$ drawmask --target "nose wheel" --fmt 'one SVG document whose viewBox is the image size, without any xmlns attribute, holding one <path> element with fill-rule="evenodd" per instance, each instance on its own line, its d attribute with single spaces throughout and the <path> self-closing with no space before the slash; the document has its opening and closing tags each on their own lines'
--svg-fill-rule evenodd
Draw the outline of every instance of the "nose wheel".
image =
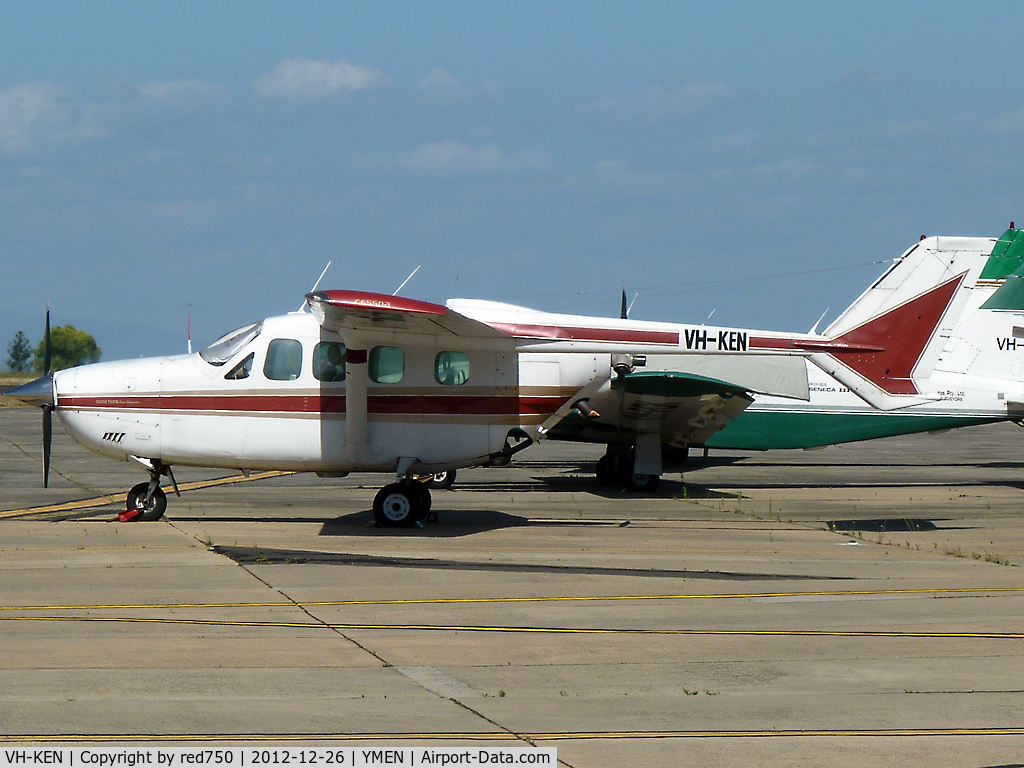
<svg viewBox="0 0 1024 768">
<path fill-rule="evenodd" d="M 133 521 L 156 521 L 163 517 L 167 506 L 167 495 L 160 486 L 160 476 L 166 476 L 170 478 L 175 493 L 180 497 L 180 492 L 170 466 L 154 460 L 131 456 L 134 461 L 148 470 L 151 480 L 134 485 L 128 493 L 125 512 L 117 516 L 122 522 Z"/>
<path fill-rule="evenodd" d="M 167 504 L 167 498 L 165 493 L 158 485 L 150 491 L 151 482 L 142 482 L 133 487 L 128 493 L 126 503 L 127 510 L 137 510 L 138 514 L 135 519 L 142 521 L 152 521 L 159 520 L 164 514 Z"/>
</svg>

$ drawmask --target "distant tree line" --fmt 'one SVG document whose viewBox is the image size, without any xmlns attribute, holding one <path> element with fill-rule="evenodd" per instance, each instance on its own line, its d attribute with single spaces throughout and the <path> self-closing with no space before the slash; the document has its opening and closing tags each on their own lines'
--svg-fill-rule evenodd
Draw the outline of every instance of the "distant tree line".
<svg viewBox="0 0 1024 768">
<path fill-rule="evenodd" d="M 100 361 L 101 351 L 93 336 L 69 324 L 51 328 L 51 370 L 58 370 Z M 41 340 L 33 349 L 28 338 L 22 331 L 18 331 L 8 344 L 6 365 L 11 372 L 22 373 L 34 372 L 43 373 L 45 365 L 45 340 Z"/>
</svg>

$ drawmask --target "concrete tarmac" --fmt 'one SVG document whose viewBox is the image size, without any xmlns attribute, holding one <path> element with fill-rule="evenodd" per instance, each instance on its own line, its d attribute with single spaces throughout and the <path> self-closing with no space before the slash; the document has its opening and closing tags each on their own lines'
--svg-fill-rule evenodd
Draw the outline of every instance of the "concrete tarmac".
<svg viewBox="0 0 1024 768">
<path fill-rule="evenodd" d="M 142 470 L 90 454 L 56 428 L 50 490 L 41 489 L 40 413 L 23 407 L 0 410 L 0 742 L 383 744 L 554 746 L 567 766 L 796 765 L 863 766 L 1004 766 L 1024 763 L 1024 461 L 1019 428 L 1006 425 L 877 441 L 816 452 L 724 453 L 664 481 L 652 497 L 598 487 L 592 473 L 600 448 L 555 444 L 532 447 L 510 468 L 461 471 L 455 489 L 432 494 L 438 520 L 408 531 L 370 528 L 372 495 L 389 478 L 367 474 L 327 480 L 293 474 L 243 478 L 219 471 L 178 468 L 182 498 L 170 497 L 166 519 L 155 523 L 110 523 Z"/>
</svg>

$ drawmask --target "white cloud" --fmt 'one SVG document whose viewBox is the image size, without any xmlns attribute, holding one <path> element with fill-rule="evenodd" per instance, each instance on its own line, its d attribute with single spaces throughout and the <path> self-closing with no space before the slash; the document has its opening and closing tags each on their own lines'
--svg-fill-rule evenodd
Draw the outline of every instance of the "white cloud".
<svg viewBox="0 0 1024 768">
<path fill-rule="evenodd" d="M 712 82 L 692 82 L 675 89 L 669 89 L 657 84 L 652 85 L 640 94 L 598 97 L 587 106 L 590 113 L 604 119 L 622 123 L 647 125 L 665 122 L 688 122 L 715 112 L 732 102 L 734 98 L 732 91 L 724 84 Z"/>
<path fill-rule="evenodd" d="M 18 85 L 0 92 L 0 145 L 7 151 L 15 151 L 25 147 L 43 131 L 51 131 L 68 117 L 69 111 L 67 104 L 67 89 L 57 84 L 44 82 Z"/>
<path fill-rule="evenodd" d="M 471 91 L 466 85 L 440 67 L 436 67 L 416 82 L 416 90 L 418 98 L 423 102 L 431 105 L 452 106 L 463 103 L 471 97 Z"/>
<path fill-rule="evenodd" d="M 504 94 L 504 84 L 499 80 L 492 80 L 480 85 L 468 85 L 440 67 L 436 67 L 417 81 L 415 86 L 417 99 L 426 106 L 445 107 L 452 107 L 464 104 L 482 96 L 487 99 L 497 99 Z"/>
<path fill-rule="evenodd" d="M 1014 134 L 1024 130 L 1024 105 L 1014 110 L 1003 114 L 997 118 L 994 124 L 995 129 L 998 133 L 1005 134 Z"/>
<path fill-rule="evenodd" d="M 596 163 L 593 170 L 594 178 L 599 185 L 607 189 L 623 192 L 640 193 L 650 193 L 658 191 L 663 187 L 663 179 L 661 174 L 654 172 L 636 171 L 623 161 L 604 160 Z"/>
<path fill-rule="evenodd" d="M 59 84 L 46 82 L 20 84 L 0 92 L 0 151 L 10 154 L 25 152 L 41 144 L 50 143 L 62 144 L 89 140 L 108 135 L 108 131 L 99 124 L 97 112 L 93 105 L 77 106 L 71 101 L 69 88 Z"/>
<path fill-rule="evenodd" d="M 172 80 L 170 81 L 155 81 L 138 86 L 139 93 L 147 98 L 159 101 L 203 101 L 224 98 L 227 94 L 220 86 L 196 80 Z"/>
<path fill-rule="evenodd" d="M 474 147 L 454 140 L 443 140 L 422 145 L 398 158 L 398 163 L 416 174 L 431 176 L 468 176 L 535 171 L 545 168 L 548 163 L 545 153 L 524 151 L 513 156 L 507 155 L 495 146 Z"/>
<path fill-rule="evenodd" d="M 751 168 L 751 174 L 757 176 L 772 176 L 776 175 L 791 176 L 801 176 L 822 167 L 819 162 L 805 158 L 791 157 L 775 163 L 760 163 Z"/>
<path fill-rule="evenodd" d="M 838 87 L 857 90 L 873 90 L 883 88 L 896 81 L 893 77 L 866 64 L 854 64 L 844 69 L 835 82 Z"/>
<path fill-rule="evenodd" d="M 718 153 L 734 153 L 754 149 L 761 141 L 763 136 L 760 132 L 754 131 L 740 131 L 723 135 L 718 137 L 711 142 L 711 150 Z"/>
<path fill-rule="evenodd" d="M 335 62 L 324 59 L 315 60 L 296 57 L 283 60 L 268 72 L 257 78 L 253 85 L 255 92 L 264 98 L 314 99 L 347 93 L 369 92 L 387 85 L 389 79 L 380 71 L 366 66 L 354 65 L 343 59 Z"/>
</svg>

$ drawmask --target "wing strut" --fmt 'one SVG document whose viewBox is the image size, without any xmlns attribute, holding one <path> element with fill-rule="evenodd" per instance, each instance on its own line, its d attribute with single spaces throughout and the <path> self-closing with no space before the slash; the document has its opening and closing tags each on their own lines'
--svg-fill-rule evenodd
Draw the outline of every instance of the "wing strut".
<svg viewBox="0 0 1024 768">
<path fill-rule="evenodd" d="M 347 348 L 345 361 L 346 369 L 346 440 L 349 450 L 353 450 L 356 446 L 364 446 L 368 443 L 367 428 L 367 397 L 368 353 L 364 343 L 358 345 L 364 348 L 358 349 Z M 353 341 L 346 335 L 346 346 Z"/>
</svg>

